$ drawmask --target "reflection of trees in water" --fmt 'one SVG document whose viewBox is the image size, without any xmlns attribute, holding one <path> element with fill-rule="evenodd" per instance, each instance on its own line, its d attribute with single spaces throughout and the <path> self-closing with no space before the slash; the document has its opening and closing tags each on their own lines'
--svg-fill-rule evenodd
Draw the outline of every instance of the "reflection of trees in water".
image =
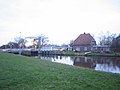
<svg viewBox="0 0 120 90">
<path fill-rule="evenodd" d="M 120 68 L 118 66 L 114 66 L 106 64 L 97 64 L 95 68 L 95 70 L 106 71 L 107 72 L 120 73 Z"/>
<path fill-rule="evenodd" d="M 46 56 L 41 56 L 38 58 L 45 60 L 49 60 L 55 62 L 57 62 L 65 64 L 79 66 L 81 67 L 92 68 L 96 70 L 106 71 L 111 72 L 120 72 L 120 57 L 87 57 L 81 56 L 83 57 L 77 56 L 70 56 L 72 57 L 66 56 L 62 56 L 48 55 L 49 56 L 44 55 Z"/>
<path fill-rule="evenodd" d="M 53 58 L 55 57 L 51 55 L 38 55 L 38 58 L 44 60 L 51 60 L 52 62 L 52 58 Z"/>
<path fill-rule="evenodd" d="M 96 64 L 104 64 L 110 66 L 116 66 L 120 68 L 120 58 L 118 57 L 108 57 L 110 58 L 106 57 L 72 57 L 70 58 L 74 60 L 74 65 L 83 67 L 94 68 L 96 67 Z"/>
<path fill-rule="evenodd" d="M 77 66 L 90 68 L 94 68 L 95 66 L 94 61 L 93 63 L 92 59 L 85 57 L 77 57 L 73 58 L 74 60 L 74 65 Z"/>
<path fill-rule="evenodd" d="M 61 56 L 50 55 L 46 56 L 40 56 L 40 59 L 54 61 L 52 62 L 57 62 L 71 65 L 80 66 L 81 67 L 92 68 L 96 70 L 109 71 L 113 71 L 111 70 L 115 71 L 119 71 L 120 73 L 120 57 L 87 57 L 81 56 L 83 57 L 78 56 L 80 57 L 76 56 L 70 56 L 72 57 L 66 56 Z"/>
<path fill-rule="evenodd" d="M 120 58 L 118 57 L 101 57 L 103 58 L 99 57 L 93 58 L 94 61 L 97 61 L 98 64 L 106 64 L 112 66 L 116 66 L 120 67 Z"/>
</svg>

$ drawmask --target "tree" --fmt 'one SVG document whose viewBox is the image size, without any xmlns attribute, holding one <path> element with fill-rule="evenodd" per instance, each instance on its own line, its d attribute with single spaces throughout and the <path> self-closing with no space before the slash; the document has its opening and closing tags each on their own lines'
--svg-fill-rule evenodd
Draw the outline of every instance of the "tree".
<svg viewBox="0 0 120 90">
<path fill-rule="evenodd" d="M 7 45 L 2 45 L 0 48 L 0 49 L 4 49 L 11 48 Z"/>
<path fill-rule="evenodd" d="M 35 48 L 41 48 L 45 46 L 49 40 L 47 39 L 49 38 L 44 36 L 44 35 L 40 35 L 42 36 L 36 37 L 37 38 L 33 40 L 33 44 Z"/>
<path fill-rule="evenodd" d="M 9 42 L 8 44 L 4 45 L 3 44 L 0 48 L 3 49 L 12 48 L 10 49 L 15 48 L 19 48 L 19 45 L 17 43 L 13 42 Z"/>
<path fill-rule="evenodd" d="M 111 47 L 110 47 L 112 51 L 119 52 L 120 52 L 120 34 L 118 37 L 114 38 L 112 42 Z"/>
<path fill-rule="evenodd" d="M 106 33 L 107 34 L 102 33 L 100 34 L 99 41 L 99 45 L 111 45 L 113 40 L 116 36 L 116 34 L 110 34 L 108 30 Z"/>
<path fill-rule="evenodd" d="M 47 43 L 49 41 L 47 36 L 46 38 L 44 35 L 39 36 L 41 37 L 41 41 L 40 44 L 41 42 L 41 47 L 44 47 Z"/>
<path fill-rule="evenodd" d="M 27 40 L 24 39 L 19 37 L 17 37 L 16 36 L 15 41 L 19 46 L 21 48 L 25 47 L 25 45 L 27 41 Z"/>
<path fill-rule="evenodd" d="M 7 45 L 11 48 L 19 48 L 19 45 L 17 43 L 13 42 L 9 42 Z"/>
</svg>

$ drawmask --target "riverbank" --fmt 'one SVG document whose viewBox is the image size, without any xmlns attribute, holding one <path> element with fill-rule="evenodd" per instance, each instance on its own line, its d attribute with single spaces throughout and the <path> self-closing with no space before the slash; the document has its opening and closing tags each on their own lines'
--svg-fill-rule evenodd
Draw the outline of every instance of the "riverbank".
<svg viewBox="0 0 120 90">
<path fill-rule="evenodd" d="M 24 49 L 20 51 L 19 49 L 9 49 L 11 50 L 0 51 L 2 52 L 6 52 L 10 53 L 19 54 L 27 56 L 38 56 L 40 54 L 41 55 L 46 55 L 44 56 L 48 55 L 52 55 L 67 56 L 96 56 L 111 57 L 120 57 L 120 53 L 111 52 L 107 53 L 103 52 L 102 53 L 98 52 L 82 52 L 68 51 L 41 51 L 39 54 L 37 49 L 36 50 L 32 49 L 34 50 Z"/>
<path fill-rule="evenodd" d="M 89 69 L 82 68 L 74 66 L 65 65 L 51 62 L 49 61 L 32 58 L 23 56 L 5 53 L 0 53 L 0 90 L 119 90 L 120 84 L 120 74 L 107 73 L 105 72 L 97 71 Z"/>
<path fill-rule="evenodd" d="M 120 57 L 120 53 L 116 53 L 114 52 L 115 53 L 110 52 L 112 53 L 108 53 L 102 52 L 104 53 L 98 53 L 93 52 L 85 54 L 85 56 L 96 56 L 109 57 Z"/>
<path fill-rule="evenodd" d="M 86 53 L 82 52 L 75 52 L 71 51 L 67 51 L 63 53 L 63 55 L 70 56 L 97 56 L 110 57 L 120 57 L 120 53 L 110 52 L 112 53 L 108 53 L 102 52 L 104 53 L 91 52 L 84 52 Z"/>
</svg>

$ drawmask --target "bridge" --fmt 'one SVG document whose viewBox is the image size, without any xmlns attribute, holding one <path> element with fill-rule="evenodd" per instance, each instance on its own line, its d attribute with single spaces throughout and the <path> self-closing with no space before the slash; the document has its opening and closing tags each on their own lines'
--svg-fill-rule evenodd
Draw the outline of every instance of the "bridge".
<svg viewBox="0 0 120 90">
<path fill-rule="evenodd" d="M 28 56 L 32 56 L 45 55 L 63 55 L 63 51 L 57 50 L 49 50 L 45 51 L 37 49 L 5 49 L 1 51 L 10 53 L 23 55 Z"/>
</svg>

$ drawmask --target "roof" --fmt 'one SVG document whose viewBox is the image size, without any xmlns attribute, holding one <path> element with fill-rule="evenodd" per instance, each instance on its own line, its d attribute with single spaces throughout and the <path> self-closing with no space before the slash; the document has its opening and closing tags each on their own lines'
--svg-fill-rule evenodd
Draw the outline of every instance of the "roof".
<svg viewBox="0 0 120 90">
<path fill-rule="evenodd" d="M 93 37 L 88 33 L 89 34 L 83 33 L 85 34 L 80 34 L 75 40 L 73 43 L 73 45 L 90 45 L 92 41 L 95 41 Z"/>
</svg>

